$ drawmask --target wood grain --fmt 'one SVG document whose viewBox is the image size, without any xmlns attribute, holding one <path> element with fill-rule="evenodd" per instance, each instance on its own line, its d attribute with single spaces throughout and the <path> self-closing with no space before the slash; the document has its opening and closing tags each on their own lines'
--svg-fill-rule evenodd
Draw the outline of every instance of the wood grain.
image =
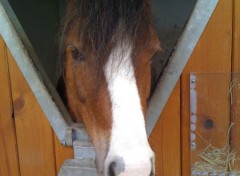
<svg viewBox="0 0 240 176">
<path fill-rule="evenodd" d="M 240 107 L 240 75 L 239 77 L 240 71 L 240 0 L 233 0 L 233 5 L 234 3 L 233 10 L 233 41 L 232 66 L 232 72 L 239 73 L 237 77 L 237 74 L 236 77 L 233 76 L 233 82 L 235 78 L 237 80 L 237 81 L 232 93 L 233 93 L 232 115 L 231 119 L 234 124 L 231 131 L 231 141 L 232 149 L 237 152 L 236 153 L 237 157 L 240 157 Z M 237 169 L 240 170 L 240 161 L 238 161 L 234 163 L 233 169 Z"/>
<path fill-rule="evenodd" d="M 180 155 L 181 150 L 180 143 L 180 84 L 178 83 L 175 88 L 168 101 L 149 139 L 151 147 L 155 153 L 156 165 L 156 176 L 181 176 L 181 159 Z"/>
<path fill-rule="evenodd" d="M 233 18 L 233 54 L 232 67 L 232 71 L 235 72 L 240 72 L 240 0 L 232 0 L 234 1 Z"/>
<path fill-rule="evenodd" d="M 14 121 L 12 117 L 13 111 L 12 105 L 11 88 L 9 78 L 8 66 L 6 52 L 6 46 L 1 36 L 0 37 L 0 175 L 3 176 L 18 176 L 20 175 L 18 157 L 17 144 L 15 132 L 15 128 Z"/>
<path fill-rule="evenodd" d="M 231 66 L 232 32 L 232 1 L 226 0 L 220 0 L 212 16 L 195 49 L 181 77 L 181 112 L 182 146 L 182 176 L 190 176 L 190 145 L 189 141 L 190 127 L 190 111 L 189 103 L 190 105 L 189 88 L 189 77 L 191 72 L 200 72 L 211 73 L 220 72 L 231 73 Z M 228 119 L 223 119 L 222 121 L 214 117 L 214 123 L 218 126 L 224 126 L 223 122 L 226 123 L 224 128 L 226 129 L 229 124 Z M 223 136 L 221 136 L 216 132 L 212 130 L 212 135 L 214 135 L 217 139 L 221 140 Z M 218 91 L 218 89 L 215 90 Z"/>
<path fill-rule="evenodd" d="M 18 142 L 19 159 L 21 176 L 56 176 L 55 163 L 55 158 L 53 134 L 51 127 L 39 105 L 23 76 L 15 62 L 9 50 L 7 53 L 8 57 L 11 83 L 12 88 L 12 92 L 14 111 L 14 116 L 16 128 L 16 131 Z"/>
</svg>

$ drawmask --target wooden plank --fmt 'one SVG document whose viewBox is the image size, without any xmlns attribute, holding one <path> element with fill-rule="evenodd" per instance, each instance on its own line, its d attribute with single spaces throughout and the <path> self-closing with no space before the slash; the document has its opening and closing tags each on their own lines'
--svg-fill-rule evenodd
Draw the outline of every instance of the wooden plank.
<svg viewBox="0 0 240 176">
<path fill-rule="evenodd" d="M 168 101 L 155 127 L 149 139 L 150 144 L 152 148 L 155 153 L 156 167 L 156 176 L 181 176 L 181 162 L 180 151 L 181 153 L 180 146 L 180 91 L 180 84 L 178 83 L 175 88 Z"/>
<path fill-rule="evenodd" d="M 8 66 L 6 54 L 6 46 L 1 36 L 0 37 L 0 175 L 3 176 L 20 176 L 18 158 L 17 144 L 15 132 L 15 127 L 14 122 L 12 118 L 13 109 L 12 108 L 12 101 L 10 83 L 8 70 Z"/>
<path fill-rule="evenodd" d="M 55 134 L 54 136 L 55 147 L 56 159 L 56 169 L 57 173 L 58 173 L 61 167 L 65 160 L 69 159 L 73 159 L 74 158 L 73 147 L 68 147 L 62 146 L 56 136 Z"/>
<path fill-rule="evenodd" d="M 189 106 L 190 102 L 190 98 L 189 96 L 190 92 L 189 81 L 189 77 L 191 72 L 204 72 L 209 73 L 220 72 L 231 73 L 231 54 L 232 32 L 232 1 L 226 0 L 220 0 L 212 16 L 193 53 L 182 75 L 181 80 L 181 113 L 182 153 L 182 176 L 190 176 L 190 144 L 189 140 L 190 136 L 190 108 Z M 229 126 L 229 116 L 225 119 L 220 120 L 214 117 L 214 124 L 218 127 L 222 127 L 226 130 Z M 218 135 L 217 130 L 211 130 L 211 136 L 215 136 L 219 140 L 226 137 Z M 225 106 L 225 109 L 221 109 L 221 111 L 227 110 Z M 215 90 L 218 91 L 218 89 Z"/>
<path fill-rule="evenodd" d="M 239 159 L 240 155 L 240 118 L 239 120 L 240 114 L 240 78 L 238 75 L 237 77 L 233 77 L 233 79 L 237 79 L 236 85 L 235 85 L 232 93 L 233 93 L 232 115 L 232 120 L 234 124 L 231 131 L 231 140 L 232 148 L 235 152 L 236 150 L 236 155 Z M 240 0 L 233 0 L 233 43 L 232 64 L 232 72 L 239 73 L 240 73 Z M 240 170 L 240 161 L 236 161 L 233 167 L 233 169 L 235 169 Z"/>
<path fill-rule="evenodd" d="M 7 53 L 8 57 L 12 92 L 14 112 L 14 116 L 16 128 L 16 131 L 18 142 L 19 159 L 21 175 L 24 176 L 46 176 L 44 175 L 52 176 L 56 176 L 55 163 L 55 157 L 53 136 L 53 132 L 49 123 L 45 117 L 37 101 L 31 91 L 28 85 L 15 62 L 9 50 Z"/>
<path fill-rule="evenodd" d="M 233 18 L 233 54 L 232 71 L 235 72 L 240 72 L 240 0 L 232 0 L 234 1 Z"/>
</svg>

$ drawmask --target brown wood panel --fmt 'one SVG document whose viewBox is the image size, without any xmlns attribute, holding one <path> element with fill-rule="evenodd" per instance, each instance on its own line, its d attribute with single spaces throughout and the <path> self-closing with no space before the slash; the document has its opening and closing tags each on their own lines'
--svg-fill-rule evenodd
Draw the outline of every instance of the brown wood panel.
<svg viewBox="0 0 240 176">
<path fill-rule="evenodd" d="M 51 127 L 29 87 L 18 67 L 15 62 L 9 51 L 7 51 L 8 56 L 12 94 L 13 99 L 14 115 L 18 145 L 19 159 L 21 176 L 56 176 L 55 163 L 55 158 L 53 134 Z"/>
<path fill-rule="evenodd" d="M 168 101 L 150 137 L 149 141 L 152 148 L 155 153 L 156 167 L 156 176 L 181 176 L 181 159 L 180 155 L 181 150 L 180 141 L 180 84 L 178 83 L 175 88 Z"/>
<path fill-rule="evenodd" d="M 234 79 L 238 79 L 235 86 L 234 85 L 233 94 L 232 114 L 232 121 L 234 122 L 234 126 L 232 127 L 231 136 L 232 139 L 231 142 L 233 150 L 236 151 L 236 154 L 239 159 L 240 155 L 240 107 L 240 78 L 238 75 L 238 78 L 232 78 Z M 232 68 L 232 72 L 235 72 L 240 73 L 240 0 L 233 0 L 233 39 Z M 234 166 L 233 169 L 236 169 L 240 170 L 240 161 L 236 161 Z"/>
<path fill-rule="evenodd" d="M 73 159 L 74 158 L 73 147 L 68 147 L 62 146 L 56 136 L 55 134 L 54 136 L 55 145 L 56 161 L 56 169 L 57 173 L 58 173 L 61 167 L 65 160 L 69 159 Z"/>
<path fill-rule="evenodd" d="M 232 34 L 232 1 L 226 0 L 220 0 L 212 16 L 195 49 L 182 75 L 181 80 L 181 112 L 182 146 L 182 175 L 186 176 L 190 175 L 190 145 L 189 140 L 190 128 L 189 130 L 190 122 L 190 109 L 189 107 L 190 102 L 189 92 L 190 94 L 189 85 L 189 76 L 190 72 L 204 72 L 208 73 L 221 72 L 231 73 L 231 56 Z M 222 127 L 227 130 L 229 123 L 229 116 L 224 119 L 220 119 L 214 118 L 214 124 L 218 127 Z M 226 137 L 217 135 L 217 131 L 212 131 L 211 135 L 216 137 L 219 140 Z M 224 111 L 224 108 L 219 110 Z M 225 107 L 227 112 L 227 107 Z M 215 90 L 218 91 L 218 89 Z"/>
<path fill-rule="evenodd" d="M 234 1 L 233 18 L 233 55 L 232 68 L 233 72 L 240 72 L 240 0 L 232 0 Z"/>
<path fill-rule="evenodd" d="M 3 176 L 18 176 L 20 175 L 19 168 L 17 146 L 14 121 L 12 117 L 13 110 L 12 107 L 12 101 L 10 83 L 9 79 L 8 66 L 6 54 L 7 50 L 6 51 L 6 46 L 1 36 L 0 37 L 0 175 Z"/>
</svg>

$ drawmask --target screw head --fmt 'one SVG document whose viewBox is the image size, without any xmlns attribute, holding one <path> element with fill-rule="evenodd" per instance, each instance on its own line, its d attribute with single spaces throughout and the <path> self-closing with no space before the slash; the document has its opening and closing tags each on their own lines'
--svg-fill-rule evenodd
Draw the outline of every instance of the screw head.
<svg viewBox="0 0 240 176">
<path fill-rule="evenodd" d="M 191 142 L 191 149 L 195 150 L 196 148 L 196 143 L 195 142 Z"/>
</svg>

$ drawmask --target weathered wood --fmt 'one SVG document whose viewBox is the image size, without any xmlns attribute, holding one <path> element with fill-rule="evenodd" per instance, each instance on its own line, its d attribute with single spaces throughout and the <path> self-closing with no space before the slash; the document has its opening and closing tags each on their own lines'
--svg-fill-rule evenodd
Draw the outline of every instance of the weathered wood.
<svg viewBox="0 0 240 176">
<path fill-rule="evenodd" d="M 231 131 L 231 142 L 232 148 L 235 152 L 236 150 L 236 155 L 239 159 L 240 153 L 240 104 L 240 77 L 236 78 L 233 77 L 233 82 L 235 78 L 236 80 L 237 78 L 236 86 L 235 84 L 232 94 L 233 92 L 233 96 L 232 113 L 232 117 L 231 119 L 234 124 Z M 233 0 L 233 5 L 234 3 L 233 10 L 233 39 L 232 68 L 232 72 L 239 73 L 240 73 L 240 1 L 238 0 Z M 236 161 L 232 169 L 236 169 L 240 170 L 240 161 Z"/>
<path fill-rule="evenodd" d="M 38 103 L 19 69 L 14 60 L 9 50 L 7 53 L 8 57 L 11 83 L 13 102 L 14 112 L 14 116 L 16 128 L 16 132 L 18 141 L 18 147 L 20 168 L 21 176 L 28 176 L 32 175 L 37 176 L 42 176 L 46 175 L 51 176 L 56 176 L 55 163 L 55 157 L 53 136 L 53 132 L 49 123 L 45 117 Z"/>
<path fill-rule="evenodd" d="M 181 176 L 181 163 L 180 130 L 180 84 L 178 83 L 175 88 L 168 101 L 149 139 L 150 140 L 150 144 L 155 153 L 156 167 L 156 176 Z"/>
<path fill-rule="evenodd" d="M 186 176 L 190 176 L 190 145 L 189 141 L 190 127 L 190 108 L 189 106 L 190 102 L 189 92 L 190 94 L 189 77 L 191 72 L 202 72 L 211 73 L 220 72 L 231 73 L 231 54 L 232 32 L 232 1 L 226 0 L 220 0 L 208 24 L 189 61 L 182 75 L 181 80 L 181 112 L 182 146 L 182 175 Z M 223 119 L 217 119 L 217 117 L 213 117 L 213 121 L 217 128 L 222 128 L 227 130 L 229 126 L 229 116 Z M 219 135 L 218 131 L 215 129 L 211 130 L 210 137 L 220 141 L 218 145 L 225 143 L 226 135 Z M 229 112 L 227 104 L 220 111 L 224 112 L 225 110 Z M 218 109 L 217 105 L 214 109 Z M 214 90 L 218 92 L 218 89 Z"/>
<path fill-rule="evenodd" d="M 14 121 L 12 118 L 13 109 L 12 106 L 11 87 L 9 79 L 8 65 L 6 53 L 7 52 L 5 43 L 4 42 L 1 36 L 0 37 L 0 175 L 3 176 L 18 176 L 20 175 L 18 157 L 17 144 L 15 132 L 15 128 Z"/>
</svg>

